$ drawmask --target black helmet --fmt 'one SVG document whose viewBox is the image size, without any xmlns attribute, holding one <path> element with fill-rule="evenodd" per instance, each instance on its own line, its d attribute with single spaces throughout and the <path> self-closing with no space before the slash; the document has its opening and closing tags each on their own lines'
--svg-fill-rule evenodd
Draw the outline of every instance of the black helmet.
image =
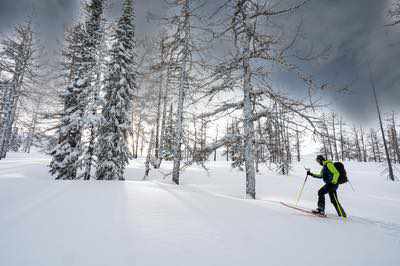
<svg viewBox="0 0 400 266">
<path fill-rule="evenodd" d="M 326 160 L 324 156 L 323 155 L 319 155 L 316 157 L 316 161 L 321 164 Z"/>
</svg>

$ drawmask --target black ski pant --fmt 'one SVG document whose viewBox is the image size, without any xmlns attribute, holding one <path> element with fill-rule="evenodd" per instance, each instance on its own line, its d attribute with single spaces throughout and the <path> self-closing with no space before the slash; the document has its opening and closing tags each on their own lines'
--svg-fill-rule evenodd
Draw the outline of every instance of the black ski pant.
<svg viewBox="0 0 400 266">
<path fill-rule="evenodd" d="M 329 184 L 325 184 L 318 192 L 318 209 L 325 211 L 325 195 L 329 193 L 330 200 L 336 210 L 338 215 L 341 216 L 345 217 L 347 216 L 338 199 L 337 193 L 338 185 L 337 185 L 330 183 Z"/>
</svg>

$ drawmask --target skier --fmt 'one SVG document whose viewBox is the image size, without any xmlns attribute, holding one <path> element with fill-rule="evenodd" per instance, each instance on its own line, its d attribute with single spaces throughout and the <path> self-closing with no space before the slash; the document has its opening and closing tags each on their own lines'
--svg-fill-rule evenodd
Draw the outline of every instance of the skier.
<svg viewBox="0 0 400 266">
<path fill-rule="evenodd" d="M 338 182 L 340 174 L 338 170 L 335 167 L 331 160 L 327 160 L 321 155 L 316 156 L 316 160 L 322 167 L 322 171 L 318 174 L 313 173 L 308 170 L 307 173 L 309 175 L 316 178 L 322 178 L 325 184 L 318 192 L 318 208 L 312 211 L 314 214 L 325 215 L 325 194 L 329 194 L 330 200 L 334 206 L 339 216 L 347 217 L 346 213 L 340 204 L 337 196 Z"/>
</svg>

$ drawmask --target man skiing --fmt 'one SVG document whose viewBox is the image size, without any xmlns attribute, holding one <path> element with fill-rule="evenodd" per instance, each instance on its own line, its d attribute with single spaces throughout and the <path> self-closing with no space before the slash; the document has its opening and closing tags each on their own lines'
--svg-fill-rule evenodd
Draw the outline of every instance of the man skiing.
<svg viewBox="0 0 400 266">
<path fill-rule="evenodd" d="M 327 160 L 321 155 L 316 156 L 316 160 L 322 167 L 321 173 L 317 174 L 313 173 L 308 170 L 307 173 L 309 175 L 316 178 L 322 178 L 325 184 L 318 192 L 318 208 L 312 211 L 314 214 L 325 215 L 325 194 L 329 194 L 330 200 L 334 206 L 339 216 L 347 217 L 346 213 L 340 204 L 337 196 L 338 182 L 340 174 L 334 165 L 331 160 Z"/>
</svg>

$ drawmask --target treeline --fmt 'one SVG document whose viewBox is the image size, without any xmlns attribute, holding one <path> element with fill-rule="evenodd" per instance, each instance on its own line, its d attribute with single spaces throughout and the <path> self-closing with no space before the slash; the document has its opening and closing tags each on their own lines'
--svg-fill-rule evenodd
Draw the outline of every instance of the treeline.
<svg viewBox="0 0 400 266">
<path fill-rule="evenodd" d="M 325 157 L 334 160 L 352 160 L 360 162 L 382 162 L 386 160 L 384 146 L 384 139 L 379 129 L 373 128 L 365 128 L 358 126 L 345 123 L 342 118 L 333 112 L 322 116 L 320 127 L 321 134 L 320 139 L 322 145 L 320 153 L 325 155 Z M 390 160 L 394 163 L 400 163 L 400 150 L 399 146 L 400 138 L 398 131 L 399 121 L 398 115 L 394 111 L 387 115 L 384 122 L 385 140 L 387 144 Z"/>
</svg>

